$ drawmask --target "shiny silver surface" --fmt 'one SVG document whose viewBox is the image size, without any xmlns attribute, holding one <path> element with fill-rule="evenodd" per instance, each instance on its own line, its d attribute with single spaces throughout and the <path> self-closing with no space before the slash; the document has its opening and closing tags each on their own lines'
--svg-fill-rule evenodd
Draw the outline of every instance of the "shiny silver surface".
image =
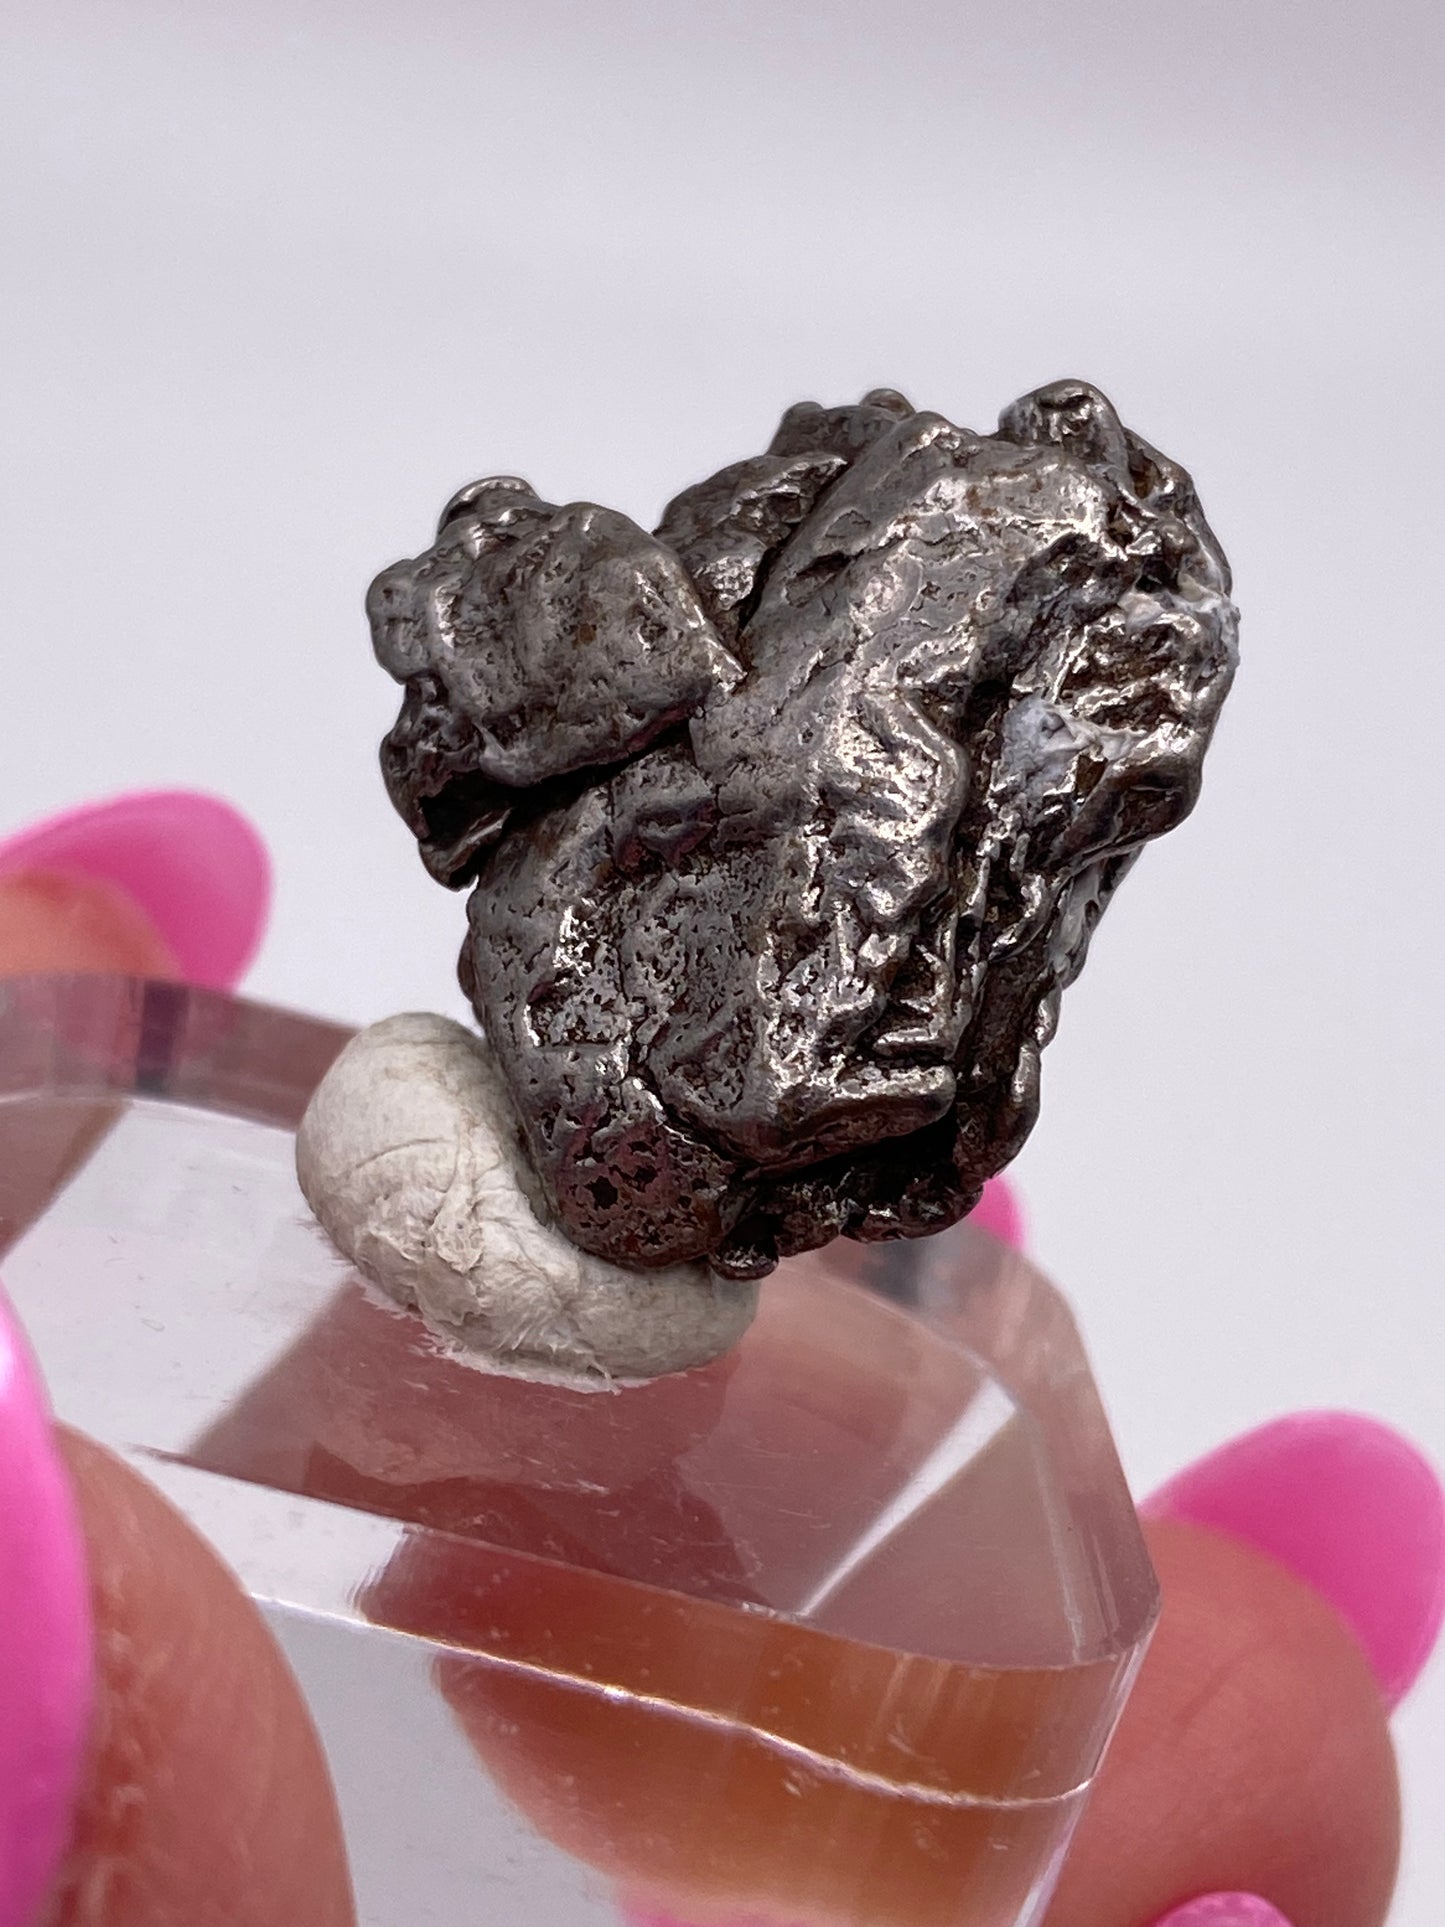
<svg viewBox="0 0 1445 1927">
<path fill-rule="evenodd" d="M 1037 1114 L 1039 1057 L 1099 915 L 1143 844 L 1187 815 L 1237 656 L 1228 569 L 1185 473 L 1123 427 L 1108 400 L 1085 383 L 1063 381 L 1013 403 L 993 435 L 976 435 L 883 390 L 854 407 L 790 409 L 765 456 L 737 463 L 675 498 L 655 535 L 593 505 L 550 506 L 514 477 L 474 483 L 449 503 L 434 547 L 380 575 L 368 601 L 379 660 L 406 687 L 402 712 L 382 751 L 388 788 L 437 878 L 472 891 L 461 979 L 503 1067 L 548 1198 L 579 1245 L 625 1263 L 651 1265 L 707 1254 L 722 1272 L 751 1276 L 841 1233 L 868 1240 L 925 1234 L 956 1221 L 1023 1142 Z"/>
</svg>

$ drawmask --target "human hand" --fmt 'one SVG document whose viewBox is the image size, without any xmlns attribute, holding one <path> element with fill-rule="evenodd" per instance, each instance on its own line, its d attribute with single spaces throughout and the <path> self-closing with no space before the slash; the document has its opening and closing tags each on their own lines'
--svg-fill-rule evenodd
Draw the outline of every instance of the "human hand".
<svg viewBox="0 0 1445 1927">
<path fill-rule="evenodd" d="M 1299 1927 L 1366 1927 L 1382 1918 L 1394 1869 L 1396 1818 L 1386 1704 L 1423 1659 L 1438 1620 L 1443 1548 L 1439 1489 L 1411 1449 L 1364 1421 L 1282 1422 L 1172 1484 L 1154 1508 L 1147 1535 L 1166 1592 L 1163 1621 L 1063 1878 L 1050 1927 L 1141 1927 L 1189 1896 L 1245 1888 L 1267 1896 Z M 347 1923 L 352 1917 L 339 1825 L 320 1749 L 296 1687 L 253 1607 L 206 1547 L 150 1488 L 96 1445 L 46 1426 L 18 1338 L 11 1333 L 0 1418 L 5 1487 L 0 1515 L 0 1625 L 71 1627 L 69 1706 L 55 1641 L 21 1641 L 0 1681 L 0 1927 L 26 1927 L 42 1887 L 46 1927 Z M 176 969 L 163 937 L 122 900 L 0 878 L 0 968 Z M 97 1666 L 77 1794 L 70 1798 L 84 1717 L 76 1645 L 85 1627 L 77 1597 L 86 1568 Z M 1258 1919 L 1217 1904 L 1210 1927 Z"/>
</svg>

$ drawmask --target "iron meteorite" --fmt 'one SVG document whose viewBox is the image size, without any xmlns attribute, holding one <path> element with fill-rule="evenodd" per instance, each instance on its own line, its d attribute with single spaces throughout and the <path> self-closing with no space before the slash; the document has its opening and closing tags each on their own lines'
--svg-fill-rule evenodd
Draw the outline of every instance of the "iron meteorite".
<svg viewBox="0 0 1445 1927">
<path fill-rule="evenodd" d="M 505 1078 L 547 1206 L 582 1249 L 634 1268 L 701 1258 L 740 1279 L 841 1234 L 867 1239 L 928 1234 L 956 1221 L 1022 1145 L 1038 1113 L 1039 1057 L 1099 915 L 1143 844 L 1186 816 L 1237 655 L 1228 566 L 1184 471 L 1127 430 L 1097 389 L 1064 381 L 1021 398 L 984 437 L 880 390 L 850 408 L 792 407 L 765 455 L 734 464 L 675 498 L 652 536 L 615 510 L 547 504 L 515 477 L 473 483 L 448 504 L 433 548 L 380 574 L 367 601 L 378 658 L 406 692 L 381 754 L 387 786 L 435 878 L 472 893 L 460 977 Z"/>
</svg>

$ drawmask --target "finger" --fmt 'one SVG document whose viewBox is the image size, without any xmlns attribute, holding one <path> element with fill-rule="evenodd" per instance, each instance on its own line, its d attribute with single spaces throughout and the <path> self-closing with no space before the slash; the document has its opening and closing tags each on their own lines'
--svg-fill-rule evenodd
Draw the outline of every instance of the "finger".
<svg viewBox="0 0 1445 1927">
<path fill-rule="evenodd" d="M 131 899 L 110 883 L 79 877 L 27 872 L 0 876 L 0 978 L 55 972 L 174 977 L 177 969 L 169 948 L 153 924 Z M 7 1246 L 38 1214 L 110 1129 L 118 1113 L 115 1101 L 29 1106 L 25 1129 L 8 1142 L 4 1208 L 0 1212 L 0 1250 Z"/>
<path fill-rule="evenodd" d="M 1414 1445 L 1376 1420 L 1346 1412 L 1291 1413 L 1231 1441 L 1177 1475 L 1145 1504 L 1152 1521 L 1171 1521 L 1192 1559 L 1206 1568 L 1177 1582 L 1160 1634 L 1068 1876 L 1109 1921 L 1121 1881 L 1115 1868 L 1122 1820 L 1139 1794 L 1141 1748 L 1144 1839 L 1187 1844 L 1194 1856 L 1150 1869 L 1150 1846 L 1127 1856 L 1128 1879 L 1183 1884 L 1193 1892 L 1167 1921 L 1224 1927 L 1337 1917 L 1366 1923 L 1379 1917 L 1393 1864 L 1393 1803 L 1383 1770 L 1382 1714 L 1408 1690 L 1438 1637 L 1445 1606 L 1445 1489 Z M 1241 1673 L 1220 1674 L 1227 1693 L 1200 1702 L 1225 1723 L 1214 1757 L 1184 1762 L 1195 1776 L 1176 1790 L 1183 1804 L 1166 1835 L 1148 1801 L 1168 1798 L 1168 1763 L 1148 1754 L 1168 1732 L 1170 1669 L 1207 1673 L 1209 1638 L 1242 1638 L 1254 1650 L 1283 1642 L 1285 1661 L 1270 1670 L 1277 1687 L 1298 1671 L 1293 1702 L 1274 1703 Z M 1280 1746 L 1294 1747 L 1300 1766 L 1241 1827 L 1229 1825 L 1238 1799 L 1255 1791 L 1247 1761 Z M 1249 1626 L 1237 1571 L 1239 1559 L 1261 1556 L 1277 1597 Z M 1186 1633 L 1191 1587 L 1202 1595 L 1208 1623 Z M 1291 1598 L 1313 1608 L 1315 1651 Z M 1358 1688 L 1361 1658 L 1383 1705 Z M 1225 1879 L 1205 1885 L 1212 1867 L 1226 1866 Z"/>
<path fill-rule="evenodd" d="M 1146 1516 L 1206 1526 L 1269 1554 L 1330 1601 L 1354 1633 L 1392 1710 L 1410 1689 L 1438 1640 L 1445 1617 L 1445 1490 L 1430 1463 L 1411 1441 L 1374 1418 L 1347 1411 L 1318 1410 L 1288 1413 L 1228 1442 L 1176 1475 L 1144 1503 Z"/>
<path fill-rule="evenodd" d="M 113 936 L 119 924 L 138 907 L 151 931 L 160 933 L 166 967 L 159 973 L 145 966 L 144 942 L 133 973 L 174 975 L 192 983 L 230 989 L 242 976 L 264 933 L 271 891 L 269 861 L 258 832 L 234 808 L 215 797 L 184 790 L 150 790 L 123 794 L 77 807 L 22 829 L 0 842 L 0 879 L 40 877 L 102 886 L 100 915 Z M 84 959 L 85 939 L 73 926 L 59 932 L 59 959 L 25 964 L 29 969 L 130 969 L 111 954 L 96 964 Z M 43 920 L 53 920 L 53 908 L 42 908 Z"/>
<path fill-rule="evenodd" d="M 137 905 L 111 884 L 80 877 L 29 873 L 0 878 L 0 977 L 43 972 L 115 972 L 128 975 L 170 977 L 178 974 L 175 960 L 159 932 Z"/>
<path fill-rule="evenodd" d="M 348 1924 L 354 1917 L 337 1812 L 321 1749 L 297 1686 L 255 1608 L 209 1549 L 142 1479 L 89 1440 L 62 1434 L 88 1549 L 96 1634 L 97 1691 L 90 1754 L 66 1865 L 45 1912 L 46 1927 L 253 1927 Z M 127 892 L 95 877 L 28 872 L 0 877 L 0 975 L 55 971 L 175 976 L 178 964 L 167 942 Z M 53 1188 L 109 1119 L 102 1106 L 93 1118 L 67 1120 L 62 1142 L 26 1146 Z"/>
<path fill-rule="evenodd" d="M 1180 1902 L 1198 1894 L 1242 1890 L 1268 1898 L 1297 1927 L 1377 1927 L 1387 1909 L 1398 1853 L 1398 1798 L 1384 1698 L 1357 1641 L 1333 1606 L 1274 1560 L 1222 1535 L 1187 1524 L 1162 1521 L 1147 1528 L 1150 1548 L 1163 1588 L 1165 1610 L 1064 1871 L 1047 1927 L 1144 1927 Z"/>
<path fill-rule="evenodd" d="M 89 1761 L 67 1862 L 45 1917 L 46 1927 L 348 1927 L 354 1918 L 338 1816 L 322 1752 L 298 1688 L 258 1612 L 226 1569 L 172 1508 L 136 1474 L 92 1442 L 74 1434 L 61 1434 L 87 1542 L 96 1633 L 97 1692 Z"/>
</svg>

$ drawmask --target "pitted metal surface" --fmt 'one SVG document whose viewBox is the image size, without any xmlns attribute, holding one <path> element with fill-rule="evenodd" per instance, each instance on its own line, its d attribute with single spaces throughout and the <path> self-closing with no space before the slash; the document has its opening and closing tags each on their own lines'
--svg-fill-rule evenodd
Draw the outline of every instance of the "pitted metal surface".
<svg viewBox="0 0 1445 1927">
<path fill-rule="evenodd" d="M 654 535 L 596 505 L 550 506 L 514 477 L 474 483 L 449 504 L 434 547 L 378 576 L 368 602 L 378 659 L 406 687 L 401 716 L 383 746 L 384 776 L 433 876 L 472 891 L 460 978 L 502 1066 L 547 1203 L 582 1248 L 640 1267 L 707 1255 L 720 1271 L 744 1277 L 841 1233 L 869 1239 L 926 1234 L 957 1220 L 1020 1147 L 1038 1112 L 1039 1057 L 1100 913 L 1143 844 L 1187 815 L 1236 657 L 1228 568 L 1184 471 L 1130 433 L 1097 389 L 1063 381 L 1014 402 L 993 435 L 976 435 L 883 390 L 852 407 L 790 409 L 766 455 L 734 464 L 675 498 Z"/>
</svg>

